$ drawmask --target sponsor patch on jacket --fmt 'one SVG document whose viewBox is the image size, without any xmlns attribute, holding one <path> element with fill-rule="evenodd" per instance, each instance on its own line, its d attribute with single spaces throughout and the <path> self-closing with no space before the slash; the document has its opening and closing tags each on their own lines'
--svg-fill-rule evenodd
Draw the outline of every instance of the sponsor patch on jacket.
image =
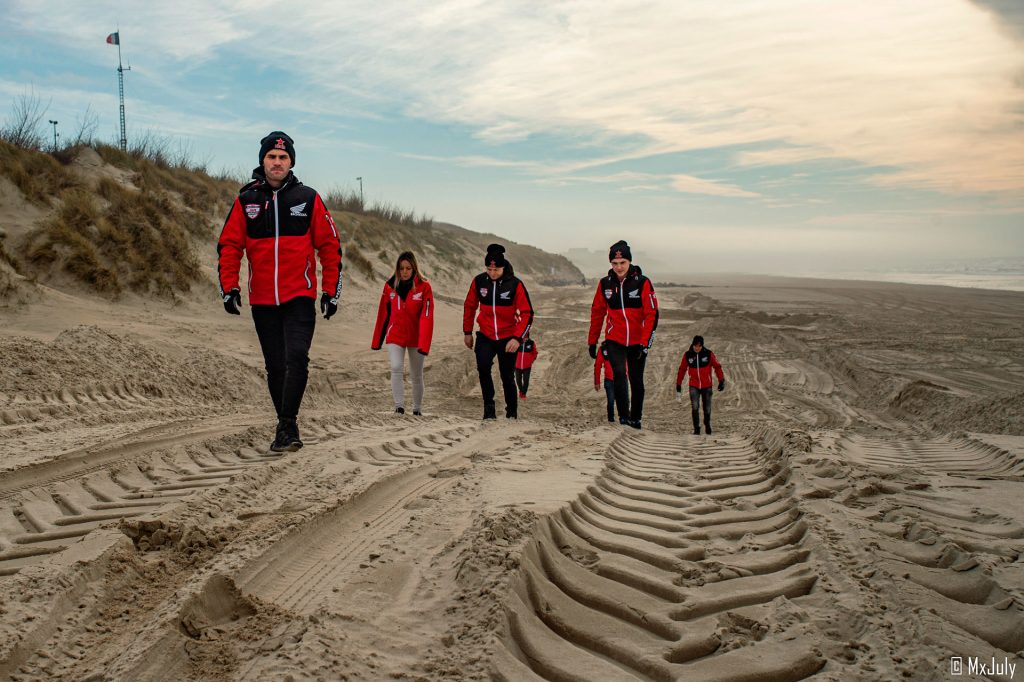
<svg viewBox="0 0 1024 682">
<path fill-rule="evenodd" d="M 637 299 L 641 296 L 639 290 L 633 290 L 629 292 L 629 296 L 628 297 L 632 299 Z"/>
<path fill-rule="evenodd" d="M 246 204 L 244 208 L 245 212 L 249 219 L 255 219 L 259 215 L 261 207 L 259 203 L 253 204 Z"/>
<path fill-rule="evenodd" d="M 308 217 L 308 215 L 304 212 L 307 204 L 307 202 L 303 202 L 303 203 L 290 207 L 290 215 L 293 217 Z"/>
<path fill-rule="evenodd" d="M 417 293 L 412 296 L 412 300 L 419 301 L 421 301 L 423 296 L 422 292 L 418 292 L 420 293 Z"/>
<path fill-rule="evenodd" d="M 612 289 L 605 289 L 604 292 L 606 299 L 610 299 L 614 293 Z"/>
<path fill-rule="evenodd" d="M 512 292 L 511 291 L 507 291 L 502 293 L 501 293 L 499 297 L 504 300 L 509 300 Z"/>
<path fill-rule="evenodd" d="M 390 299 L 392 299 L 393 300 L 396 296 L 397 295 L 395 292 L 391 292 L 390 295 Z"/>
<path fill-rule="evenodd" d="M 489 291 L 487 288 L 483 287 L 479 288 L 479 292 L 482 297 L 486 297 Z"/>
</svg>

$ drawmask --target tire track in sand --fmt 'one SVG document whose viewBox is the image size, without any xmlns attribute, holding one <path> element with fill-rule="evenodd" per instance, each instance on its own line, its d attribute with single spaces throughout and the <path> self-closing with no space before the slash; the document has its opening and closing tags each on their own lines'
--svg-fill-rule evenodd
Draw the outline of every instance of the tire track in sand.
<svg viewBox="0 0 1024 682">
<path fill-rule="evenodd" d="M 95 529 L 115 521 L 151 513 L 165 505 L 185 498 L 197 491 L 226 483 L 249 468 L 281 459 L 285 454 L 268 452 L 262 439 L 253 434 L 249 443 L 233 449 L 198 446 L 169 455 L 152 457 L 147 461 L 117 467 L 109 456 L 83 467 L 65 463 L 69 469 L 52 477 L 50 484 L 23 486 L 0 507 L 0 576 L 13 574 L 66 548 Z M 328 424 L 311 424 L 305 429 L 309 443 L 348 436 L 360 426 L 348 423 L 343 426 Z M 200 429 L 199 434 L 222 434 L 222 427 Z M 179 433 L 174 444 L 181 445 L 182 437 Z"/>
<path fill-rule="evenodd" d="M 524 550 L 521 568 L 506 602 L 507 633 L 492 662 L 494 677 L 505 680 L 798 680 L 816 673 L 825 663 L 812 639 L 766 627 L 759 619 L 762 608 L 780 597 L 794 600 L 810 593 L 819 577 L 804 546 L 808 528 L 794 499 L 788 468 L 758 453 L 748 440 L 738 437 L 686 443 L 645 433 L 621 436 L 608 449 L 606 469 L 589 489 L 568 506 L 539 522 L 535 537 Z"/>
<path fill-rule="evenodd" d="M 921 624 L 928 641 L 965 656 L 1002 659 L 1024 650 L 1024 602 L 1019 587 L 1021 580 L 1019 562 L 1024 553 L 1024 526 L 972 497 L 957 497 L 928 486 L 907 489 L 879 484 L 881 495 L 870 495 L 847 501 L 847 505 L 868 511 L 878 557 L 875 566 L 900 587 L 895 594 L 907 610 L 926 615 Z M 969 478 L 1019 479 L 1024 466 L 1016 456 L 990 444 L 953 437 L 934 439 L 887 439 L 850 436 L 839 443 L 847 456 L 868 465 L 888 469 L 911 468 Z"/>
</svg>

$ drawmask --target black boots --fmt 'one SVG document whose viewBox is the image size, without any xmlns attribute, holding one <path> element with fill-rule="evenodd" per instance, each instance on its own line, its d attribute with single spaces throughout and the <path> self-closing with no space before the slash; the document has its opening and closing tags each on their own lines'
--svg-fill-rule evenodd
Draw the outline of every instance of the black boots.
<svg viewBox="0 0 1024 682">
<path fill-rule="evenodd" d="M 484 410 L 483 419 L 485 420 L 492 419 L 490 420 L 496 419 L 496 410 L 494 402 L 489 402 L 484 404 Z"/>
<path fill-rule="evenodd" d="M 303 444 L 300 438 L 296 421 L 295 419 L 279 419 L 275 437 L 270 449 L 275 452 L 294 452 L 301 448 Z"/>
</svg>

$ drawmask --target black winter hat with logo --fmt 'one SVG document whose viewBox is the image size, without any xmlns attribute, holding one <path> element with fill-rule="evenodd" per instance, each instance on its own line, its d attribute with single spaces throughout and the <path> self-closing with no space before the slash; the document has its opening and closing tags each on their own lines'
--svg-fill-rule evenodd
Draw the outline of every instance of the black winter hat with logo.
<svg viewBox="0 0 1024 682">
<path fill-rule="evenodd" d="M 505 250 L 504 246 L 497 244 L 490 244 L 487 248 L 487 253 L 484 260 L 485 267 L 507 267 L 509 264 L 504 256 Z"/>
<path fill-rule="evenodd" d="M 621 239 L 610 247 L 609 258 L 609 262 L 618 258 L 622 258 L 632 262 L 631 250 L 627 242 Z"/>
<path fill-rule="evenodd" d="M 276 149 L 285 151 L 289 155 L 293 169 L 295 165 L 295 152 L 293 139 L 282 131 L 273 131 L 263 138 L 260 142 L 261 146 L 259 156 L 259 165 L 262 166 L 264 158 L 269 151 Z"/>
</svg>

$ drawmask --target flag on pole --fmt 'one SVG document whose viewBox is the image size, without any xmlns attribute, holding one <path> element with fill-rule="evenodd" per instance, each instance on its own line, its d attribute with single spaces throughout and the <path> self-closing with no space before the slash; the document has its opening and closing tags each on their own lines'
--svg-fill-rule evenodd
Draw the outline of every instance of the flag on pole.
<svg viewBox="0 0 1024 682">
<path fill-rule="evenodd" d="M 119 45 L 119 31 L 109 34 L 106 39 L 106 44 Z"/>
</svg>

